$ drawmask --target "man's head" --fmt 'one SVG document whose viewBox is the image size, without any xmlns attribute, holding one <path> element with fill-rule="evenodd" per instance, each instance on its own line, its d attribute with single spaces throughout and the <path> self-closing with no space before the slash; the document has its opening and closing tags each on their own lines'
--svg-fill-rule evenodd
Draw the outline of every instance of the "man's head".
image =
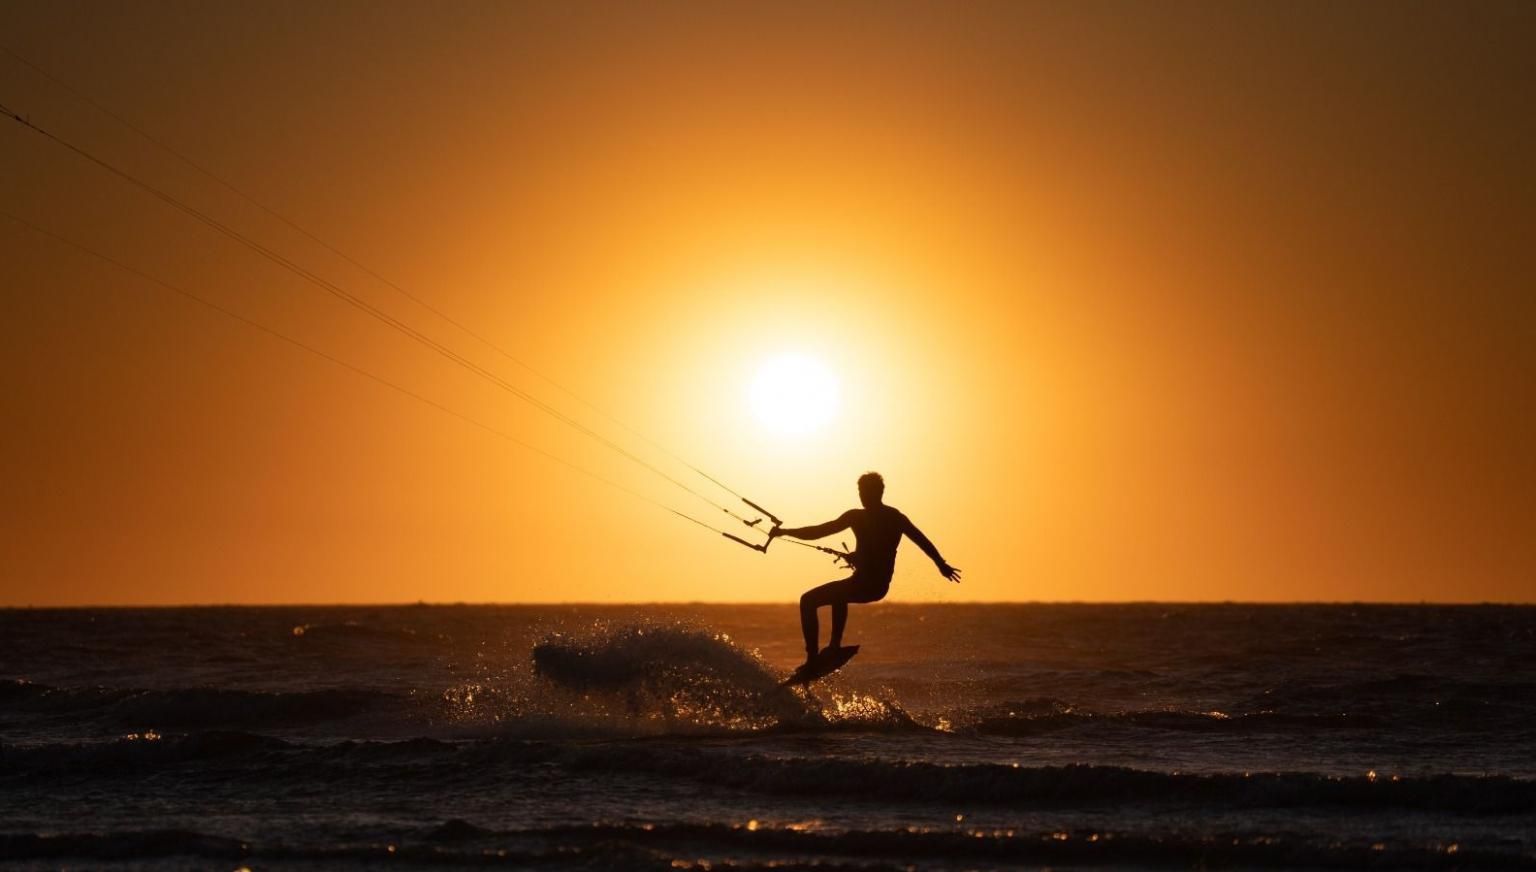
<svg viewBox="0 0 1536 872">
<path fill-rule="evenodd" d="M 885 486 L 882 476 L 876 472 L 868 472 L 859 477 L 857 484 L 859 495 L 862 504 L 866 507 L 873 507 L 881 504 Z"/>
</svg>

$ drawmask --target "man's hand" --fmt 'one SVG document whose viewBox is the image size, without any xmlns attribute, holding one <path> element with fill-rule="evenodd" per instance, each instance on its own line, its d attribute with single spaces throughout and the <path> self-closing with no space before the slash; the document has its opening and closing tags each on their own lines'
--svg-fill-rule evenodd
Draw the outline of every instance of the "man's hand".
<svg viewBox="0 0 1536 872">
<path fill-rule="evenodd" d="M 945 562 L 939 566 L 940 573 L 947 579 L 958 584 L 961 580 L 961 571 Z"/>
<path fill-rule="evenodd" d="M 775 526 L 768 531 L 767 536 L 770 541 L 782 535 L 781 527 Z"/>
</svg>

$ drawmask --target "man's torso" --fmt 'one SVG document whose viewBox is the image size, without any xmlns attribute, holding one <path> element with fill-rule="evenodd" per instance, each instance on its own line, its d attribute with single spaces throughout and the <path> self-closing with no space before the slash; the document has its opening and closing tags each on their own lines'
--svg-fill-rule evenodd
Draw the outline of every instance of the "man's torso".
<svg viewBox="0 0 1536 872">
<path fill-rule="evenodd" d="M 858 574 L 863 577 L 889 579 L 894 569 L 896 553 L 907 524 L 905 516 L 893 507 L 881 505 L 875 508 L 863 508 L 851 510 L 850 526 L 855 536 L 856 546 L 853 563 Z"/>
</svg>

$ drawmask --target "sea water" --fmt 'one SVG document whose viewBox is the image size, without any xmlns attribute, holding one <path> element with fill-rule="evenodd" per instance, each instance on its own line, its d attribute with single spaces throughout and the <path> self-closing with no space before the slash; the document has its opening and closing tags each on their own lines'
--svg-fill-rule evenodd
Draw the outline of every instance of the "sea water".
<svg viewBox="0 0 1536 872">
<path fill-rule="evenodd" d="M 795 609 L 784 606 L 179 608 L 175 609 L 0 610 L 0 862 L 23 867 L 236 869 L 503 866 L 518 868 L 1033 868 L 1037 867 L 1536 868 L 1536 609 L 1522 607 L 1165 605 L 877 605 L 853 607 L 846 641 L 863 649 L 843 671 L 801 693 L 776 686 L 803 657 Z"/>
</svg>

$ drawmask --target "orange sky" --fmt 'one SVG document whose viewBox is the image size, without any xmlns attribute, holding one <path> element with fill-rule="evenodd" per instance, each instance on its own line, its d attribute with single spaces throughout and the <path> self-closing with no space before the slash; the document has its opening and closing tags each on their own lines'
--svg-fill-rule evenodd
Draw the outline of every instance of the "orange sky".
<svg viewBox="0 0 1536 872">
<path fill-rule="evenodd" d="M 157 4 L 153 6 L 11 2 L 0 8 L 0 42 L 797 524 L 826 520 L 853 504 L 856 475 L 878 468 L 901 506 L 967 574 L 957 589 L 906 545 L 892 600 L 1536 600 L 1536 301 L 1536 111 L 1536 8 L 1527 3 L 1434 5 L 1036 4 Z M 757 556 L 466 424 L 0 219 L 0 387 L 7 418 L 0 467 L 0 604 L 792 599 L 836 572 L 822 556 L 784 546 Z M 50 142 L 9 122 L 0 127 L 0 207 L 683 509 L 711 511 L 566 428 Z M 528 389 L 583 415 L 560 395 L 1 53 L 0 103 L 248 233 Z M 816 354 L 841 377 L 845 407 L 825 431 L 799 440 L 770 437 L 748 413 L 745 391 L 759 362 L 786 349 Z"/>
</svg>

